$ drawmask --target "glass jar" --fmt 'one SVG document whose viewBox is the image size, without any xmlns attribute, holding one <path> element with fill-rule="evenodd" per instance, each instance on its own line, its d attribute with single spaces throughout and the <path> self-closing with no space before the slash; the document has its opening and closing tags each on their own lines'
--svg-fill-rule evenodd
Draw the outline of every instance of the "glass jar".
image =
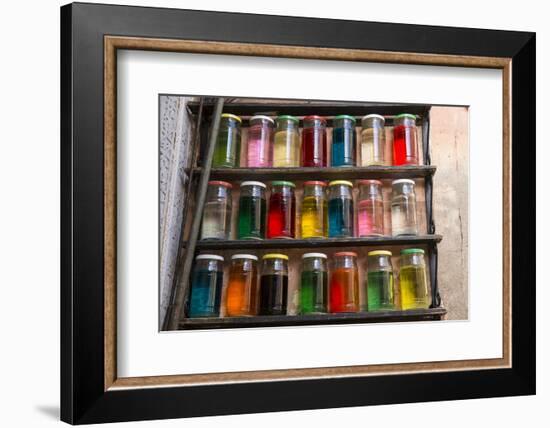
<svg viewBox="0 0 550 428">
<path fill-rule="evenodd" d="M 265 239 L 266 199 L 265 192 L 266 186 L 264 183 L 256 181 L 246 181 L 241 183 L 240 189 L 238 227 L 238 239 Z"/>
<path fill-rule="evenodd" d="M 301 215 L 301 238 L 324 238 L 328 236 L 328 205 L 325 191 L 327 184 L 322 181 L 305 181 L 304 185 Z"/>
<path fill-rule="evenodd" d="M 361 180 L 358 182 L 360 191 L 359 192 L 357 220 L 358 229 L 357 234 L 359 237 L 380 236 L 384 236 L 384 210 L 382 190 L 382 182 L 378 180 Z"/>
<path fill-rule="evenodd" d="M 329 182 L 329 196 L 328 200 L 329 214 L 329 237 L 353 237 L 354 224 L 353 215 L 354 211 L 353 202 L 353 186 L 351 182 L 343 180 L 338 180 Z"/>
<path fill-rule="evenodd" d="M 224 257 L 210 254 L 202 254 L 195 257 L 195 263 L 191 277 L 191 281 L 190 294 L 188 302 L 188 317 L 192 318 L 197 317 L 218 317 L 220 312 L 220 306 L 223 281 L 223 265 Z"/>
<path fill-rule="evenodd" d="M 361 146 L 361 166 L 382 165 L 386 165 L 385 152 L 385 127 L 384 129 L 385 120 L 383 116 L 375 114 L 370 114 L 362 117 Z"/>
<path fill-rule="evenodd" d="M 300 166 L 300 133 L 298 128 L 301 121 L 296 117 L 287 115 L 277 117 L 276 121 L 277 127 L 275 131 L 275 142 L 273 148 L 273 165 L 275 168 Z"/>
<path fill-rule="evenodd" d="M 394 124 L 393 133 L 394 137 L 393 146 L 393 165 L 419 165 L 418 150 L 418 146 L 416 122 L 416 116 L 412 114 L 399 114 L 394 119 Z"/>
<path fill-rule="evenodd" d="M 358 281 L 357 254 L 354 252 L 338 252 L 334 254 L 330 279 L 330 298 L 329 309 L 331 313 L 352 312 L 357 312 L 359 309 L 359 290 Z"/>
<path fill-rule="evenodd" d="M 203 214 L 201 229 L 201 239 L 230 239 L 231 229 L 232 195 L 232 184 L 222 181 L 209 181 L 207 191 Z"/>
<path fill-rule="evenodd" d="M 401 304 L 403 310 L 414 309 L 426 309 L 430 307 L 431 303 L 431 293 L 428 284 L 424 254 L 424 250 L 411 248 L 401 250 L 401 255 L 399 277 Z"/>
<path fill-rule="evenodd" d="M 327 255 L 323 253 L 307 253 L 302 256 L 302 265 L 300 291 L 300 314 L 319 313 L 326 313 L 328 300 L 328 282 Z"/>
<path fill-rule="evenodd" d="M 241 132 L 241 123 L 242 121 L 240 117 L 232 114 L 224 113 L 221 117 L 218 135 L 216 142 L 212 164 L 212 168 L 231 168 L 239 166 Z"/>
<path fill-rule="evenodd" d="M 259 315 L 287 315 L 288 279 L 288 256 L 281 254 L 265 254 L 262 259 L 262 267 L 260 287 L 259 311 Z"/>
<path fill-rule="evenodd" d="M 226 294 L 226 313 L 228 317 L 239 316 L 253 316 L 257 314 L 258 292 L 258 268 L 257 263 L 258 259 L 255 255 L 245 254 L 236 254 L 231 257 L 231 263 Z"/>
<path fill-rule="evenodd" d="M 327 167 L 327 147 L 326 124 L 326 120 L 319 116 L 311 115 L 313 116 L 306 116 L 303 121 L 302 138 L 302 143 L 301 147 L 302 151 L 302 167 Z"/>
<path fill-rule="evenodd" d="M 400 179 L 392 182 L 392 200 L 391 204 L 392 222 L 392 236 L 409 235 L 417 235 L 418 231 L 416 209 L 415 182 L 409 179 Z"/>
<path fill-rule="evenodd" d="M 367 254 L 367 277 L 366 281 L 367 311 L 378 311 L 391 310 L 395 309 L 394 292 L 394 284 L 393 269 L 391 261 L 392 252 L 383 250 L 371 251 Z"/>
<path fill-rule="evenodd" d="M 296 205 L 294 188 L 296 184 L 286 181 L 273 181 L 269 203 L 267 226 L 267 238 L 295 238 L 295 219 Z"/>
<path fill-rule="evenodd" d="M 267 116 L 257 115 L 250 118 L 249 123 L 247 145 L 247 166 L 251 168 L 268 168 L 272 166 L 273 146 L 274 124 L 274 120 Z"/>
<path fill-rule="evenodd" d="M 333 118 L 332 141 L 331 164 L 334 167 L 339 167 L 356 166 L 356 120 L 353 116 L 345 115 L 339 115 Z"/>
</svg>

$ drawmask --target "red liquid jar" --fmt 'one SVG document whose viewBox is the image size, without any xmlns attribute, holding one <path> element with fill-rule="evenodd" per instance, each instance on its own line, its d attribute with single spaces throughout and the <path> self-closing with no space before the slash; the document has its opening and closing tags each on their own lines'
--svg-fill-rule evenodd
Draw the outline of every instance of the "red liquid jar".
<svg viewBox="0 0 550 428">
<path fill-rule="evenodd" d="M 296 204 L 294 191 L 295 187 L 294 183 L 286 181 L 273 181 L 269 203 L 267 223 L 267 239 L 280 238 L 295 238 L 295 226 Z"/>
<path fill-rule="evenodd" d="M 304 119 L 302 133 L 302 143 L 301 147 L 302 153 L 302 166 L 307 167 L 327 167 L 327 145 L 326 124 L 326 120 L 319 116 L 306 116 Z"/>
<path fill-rule="evenodd" d="M 393 165 L 419 165 L 418 152 L 418 147 L 416 123 L 416 116 L 412 114 L 399 114 L 394 119 L 394 125 L 393 132 L 394 136 L 393 147 Z"/>
</svg>

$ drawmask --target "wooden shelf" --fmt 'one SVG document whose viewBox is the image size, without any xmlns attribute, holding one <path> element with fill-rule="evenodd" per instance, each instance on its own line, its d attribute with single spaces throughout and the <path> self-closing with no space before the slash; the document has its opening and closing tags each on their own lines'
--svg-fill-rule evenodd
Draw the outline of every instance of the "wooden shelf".
<svg viewBox="0 0 550 428">
<path fill-rule="evenodd" d="M 223 179 L 233 181 L 256 180 L 262 181 L 279 180 L 292 180 L 303 181 L 316 179 L 317 180 L 358 179 L 390 179 L 413 178 L 423 178 L 434 175 L 436 171 L 436 166 L 432 165 L 424 165 L 420 166 L 380 166 L 358 167 L 338 167 L 316 168 L 305 167 L 285 168 L 215 168 L 211 170 L 210 179 L 215 180 Z M 202 168 L 194 168 L 194 175 L 199 176 L 202 172 Z"/>
<path fill-rule="evenodd" d="M 431 321 L 437 321 L 442 319 L 447 312 L 445 308 L 436 308 L 400 311 L 362 312 L 354 313 L 277 316 L 232 317 L 218 318 L 190 318 L 182 320 L 179 325 L 180 330 L 214 329 L 227 328 L 275 327 L 282 326 L 313 325 L 338 324 L 370 323 L 391 322 Z"/>
<path fill-rule="evenodd" d="M 342 247 L 346 248 L 355 247 L 404 245 L 413 245 L 435 243 L 439 243 L 442 239 L 442 235 L 420 235 L 416 236 L 380 237 L 358 238 L 337 238 L 315 239 L 276 239 L 254 240 L 201 240 L 197 242 L 196 250 L 224 250 L 247 249 L 279 249 L 302 248 L 306 249 L 313 248 L 325 248 Z"/>
</svg>

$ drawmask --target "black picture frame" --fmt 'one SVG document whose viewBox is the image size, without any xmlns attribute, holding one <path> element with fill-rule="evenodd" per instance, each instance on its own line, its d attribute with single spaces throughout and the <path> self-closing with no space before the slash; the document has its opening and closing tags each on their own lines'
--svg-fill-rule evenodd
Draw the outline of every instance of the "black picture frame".
<svg viewBox="0 0 550 428">
<path fill-rule="evenodd" d="M 535 394 L 535 101 L 535 37 L 534 33 L 244 14 L 76 3 L 61 7 L 61 420 L 76 424 L 356 406 Z M 506 369 L 478 370 L 338 378 L 153 388 L 104 390 L 104 245 L 104 155 L 103 148 L 104 126 L 104 35 L 272 44 L 435 54 L 504 57 L 512 59 L 512 251 L 512 366 Z"/>
</svg>

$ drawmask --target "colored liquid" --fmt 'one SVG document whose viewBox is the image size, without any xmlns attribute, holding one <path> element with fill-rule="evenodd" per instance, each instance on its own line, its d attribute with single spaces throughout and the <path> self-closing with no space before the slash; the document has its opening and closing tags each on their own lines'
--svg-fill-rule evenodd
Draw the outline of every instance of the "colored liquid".
<svg viewBox="0 0 550 428">
<path fill-rule="evenodd" d="M 356 148 L 356 135 L 355 128 L 333 128 L 332 155 L 331 163 L 333 167 L 344 166 L 355 166 Z"/>
<path fill-rule="evenodd" d="M 288 275 L 279 275 L 269 274 L 261 276 L 260 291 L 260 300 L 259 315 L 286 315 L 287 311 Z"/>
<path fill-rule="evenodd" d="M 204 207 L 201 231 L 201 239 L 229 239 L 230 231 L 230 226 L 231 212 L 227 203 L 226 200 L 207 202 Z"/>
<path fill-rule="evenodd" d="M 369 271 L 367 277 L 367 305 L 368 311 L 391 310 L 395 309 L 394 302 L 394 288 L 393 273 L 390 271 Z"/>
<path fill-rule="evenodd" d="M 329 237 L 353 237 L 353 200 L 346 198 L 334 198 L 329 200 L 328 204 L 329 210 Z"/>
<path fill-rule="evenodd" d="M 302 166 L 307 167 L 327 167 L 327 150 L 326 131 L 324 127 L 311 127 L 309 128 L 304 128 L 302 132 Z"/>
<path fill-rule="evenodd" d="M 232 265 L 230 270 L 226 296 L 226 310 L 228 316 L 252 316 L 257 314 L 257 270 L 255 269 L 248 271 L 243 270 L 243 264 Z"/>
<path fill-rule="evenodd" d="M 362 130 L 361 135 L 361 166 L 380 165 L 385 165 L 385 141 L 384 128 L 367 128 Z"/>
<path fill-rule="evenodd" d="M 370 198 L 359 201 L 358 206 L 358 237 L 381 236 L 384 234 L 384 219 L 383 202 L 379 199 Z"/>
<path fill-rule="evenodd" d="M 418 165 L 418 151 L 416 127 L 415 127 L 401 125 L 394 127 L 393 156 L 393 165 Z"/>
<path fill-rule="evenodd" d="M 203 268 L 198 270 L 194 270 L 192 274 L 188 316 L 191 317 L 219 317 L 221 296 L 223 281 L 223 272 L 219 271 L 210 271 Z"/>
<path fill-rule="evenodd" d="M 253 125 L 249 127 L 248 134 L 247 157 L 247 166 L 250 167 L 266 168 L 272 166 L 272 129 L 266 126 L 258 125 Z"/>
<path fill-rule="evenodd" d="M 345 312 L 357 312 L 359 308 L 358 274 L 357 269 L 351 268 L 337 268 L 332 271 L 330 285 L 330 312 L 334 313 Z"/>
<path fill-rule="evenodd" d="M 395 196 L 392 200 L 392 236 L 407 235 L 417 235 L 418 233 L 416 213 L 416 205 L 412 197 L 401 196 L 397 198 Z"/>
<path fill-rule="evenodd" d="M 300 166 L 299 160 L 300 146 L 298 131 L 289 131 L 283 130 L 275 132 L 273 159 L 273 167 L 296 167 Z"/>
<path fill-rule="evenodd" d="M 328 221 L 328 209 L 326 200 L 315 196 L 308 196 L 303 199 L 302 207 L 301 228 L 301 238 L 320 238 L 327 237 Z"/>
<path fill-rule="evenodd" d="M 328 283 L 327 273 L 319 271 L 303 271 L 301 275 L 300 298 L 300 311 L 302 314 L 313 313 L 327 313 Z"/>
<path fill-rule="evenodd" d="M 238 239 L 264 239 L 265 237 L 266 200 L 262 198 L 251 196 L 241 196 L 239 200 L 238 236 Z"/>
<path fill-rule="evenodd" d="M 425 267 L 421 266 L 410 265 L 406 266 L 402 266 L 400 270 L 399 277 L 401 297 L 401 305 L 403 310 L 412 309 L 428 309 L 431 303 L 431 298 L 430 291 L 428 287 L 426 272 Z"/>
<path fill-rule="evenodd" d="M 268 238 L 295 238 L 295 203 L 294 196 L 286 195 L 279 193 L 272 193 L 270 199 L 268 216 L 267 235 Z"/>
<path fill-rule="evenodd" d="M 219 132 L 212 162 L 212 167 L 239 167 L 240 143 L 240 130 L 234 127 L 222 127 Z"/>
</svg>

